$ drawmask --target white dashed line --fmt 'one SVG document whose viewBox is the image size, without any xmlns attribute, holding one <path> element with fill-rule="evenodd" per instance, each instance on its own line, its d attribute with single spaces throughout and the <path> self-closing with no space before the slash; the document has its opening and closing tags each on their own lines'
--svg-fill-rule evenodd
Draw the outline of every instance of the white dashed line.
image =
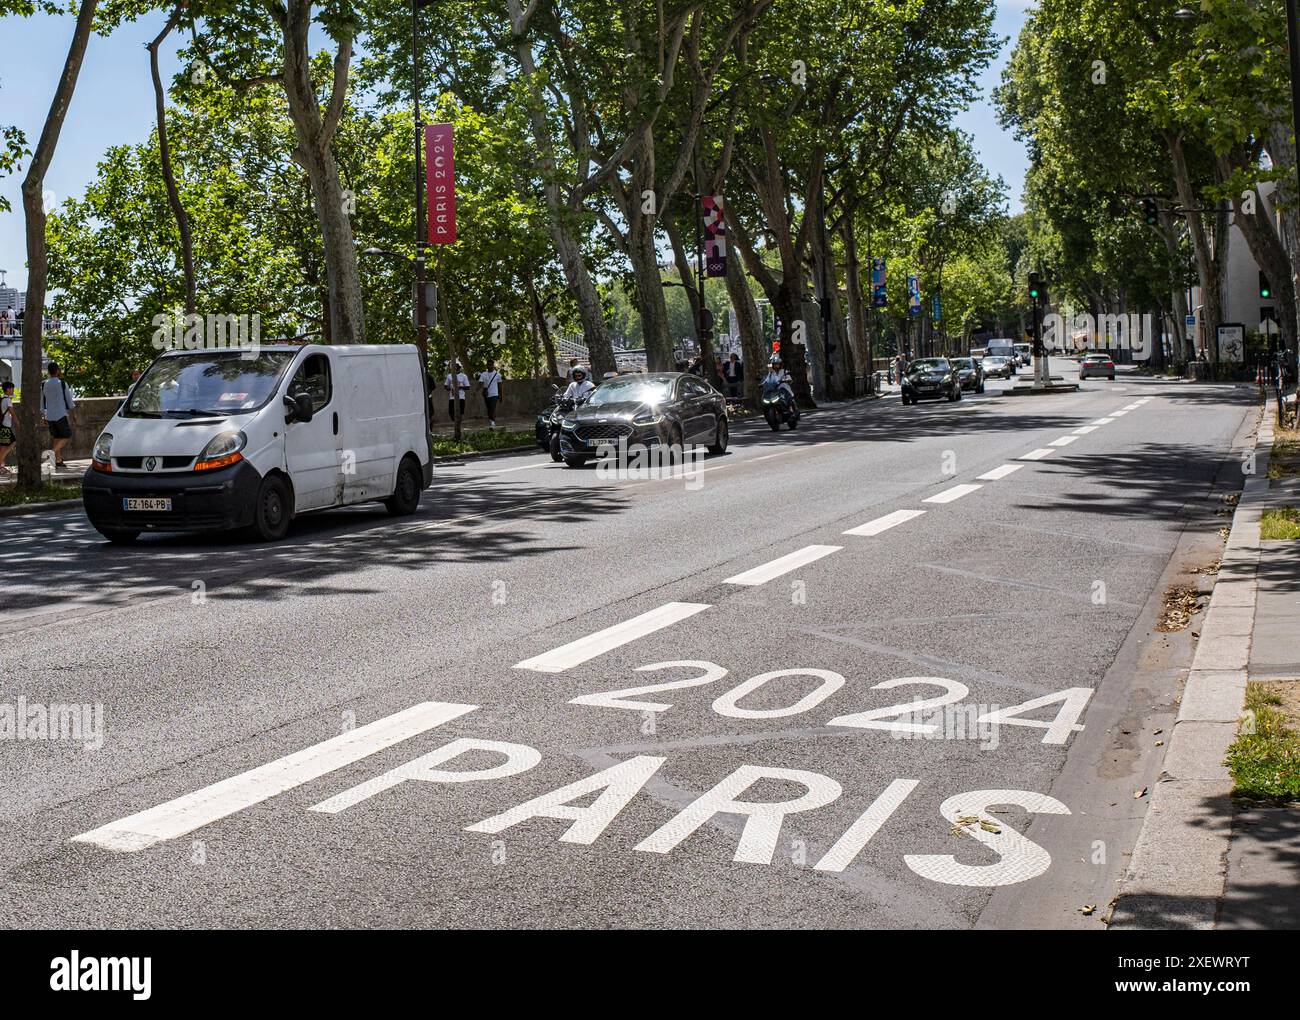
<svg viewBox="0 0 1300 1020">
<path fill-rule="evenodd" d="M 517 663 L 513 668 L 552 673 L 561 672 L 710 608 L 709 604 L 670 602 L 655 609 L 542 654 Z"/>
<path fill-rule="evenodd" d="M 474 705 L 434 702 L 426 702 L 360 727 L 254 769 L 216 783 L 179 798 L 74 837 L 75 842 L 91 844 L 119 852 L 133 852 L 181 836 L 361 760 L 377 752 L 473 711 Z"/>
<path fill-rule="evenodd" d="M 896 511 L 844 532 L 845 535 L 860 536 L 874 536 L 917 517 L 924 515 L 927 511 L 910 509 Z"/>
<path fill-rule="evenodd" d="M 957 485 L 927 498 L 922 502 L 941 504 L 950 503 L 983 487 L 978 484 L 965 483 Z"/>
<path fill-rule="evenodd" d="M 1023 464 L 1004 464 L 976 477 L 983 481 L 995 481 L 1004 478 L 1022 468 Z"/>
<path fill-rule="evenodd" d="M 1021 456 L 1019 460 L 1040 460 L 1051 455 L 1055 451 L 1051 448 L 1039 448 Z"/>
<path fill-rule="evenodd" d="M 724 583 L 749 586 L 760 585 L 838 551 L 844 547 L 837 546 L 810 545 L 801 549 L 744 572 L 725 579 Z"/>
<path fill-rule="evenodd" d="M 1111 418 L 1117 418 L 1125 415 L 1129 412 L 1125 409 L 1121 409 L 1115 411 L 1111 413 Z"/>
<path fill-rule="evenodd" d="M 1096 425 L 1086 425 L 1075 429 L 1072 433 L 1074 435 L 1085 435 L 1090 433 L 1099 427 Z"/>
<path fill-rule="evenodd" d="M 1079 437 L 1075 435 L 1065 435 L 1067 436 L 1060 437 L 1050 442 L 1048 446 L 1055 447 L 1064 447 L 1076 441 Z"/>
<path fill-rule="evenodd" d="M 1124 411 L 1130 411 L 1138 409 L 1141 405 L 1141 402 L 1133 402 L 1123 408 Z"/>
<path fill-rule="evenodd" d="M 1111 423 L 1115 420 L 1113 417 L 1102 417 L 1090 423 L 1093 426 L 1099 426 Z"/>
</svg>

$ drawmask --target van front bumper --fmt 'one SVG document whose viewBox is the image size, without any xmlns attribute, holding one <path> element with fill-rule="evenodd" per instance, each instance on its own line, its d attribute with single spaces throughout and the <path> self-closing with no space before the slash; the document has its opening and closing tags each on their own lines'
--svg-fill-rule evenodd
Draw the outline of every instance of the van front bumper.
<svg viewBox="0 0 1300 1020">
<path fill-rule="evenodd" d="M 240 528 L 252 524 L 256 500 L 262 477 L 246 460 L 209 472 L 187 472 L 151 475 L 101 472 L 89 467 L 83 477 L 83 502 L 86 515 L 95 528 L 124 529 L 146 531 L 202 531 Z M 171 498 L 172 509 L 168 511 L 130 511 L 125 509 L 125 499 L 136 498 Z"/>
</svg>

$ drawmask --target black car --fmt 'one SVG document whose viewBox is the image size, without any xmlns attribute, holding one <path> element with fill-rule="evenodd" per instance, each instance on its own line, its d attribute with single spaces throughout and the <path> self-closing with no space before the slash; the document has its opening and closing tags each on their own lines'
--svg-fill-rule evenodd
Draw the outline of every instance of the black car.
<svg viewBox="0 0 1300 1020">
<path fill-rule="evenodd" d="M 909 362 L 902 383 L 902 402 L 906 405 L 926 399 L 944 399 L 956 401 L 961 399 L 962 387 L 954 368 L 947 358 L 923 358 Z"/>
<path fill-rule="evenodd" d="M 950 363 L 957 376 L 962 389 L 982 394 L 985 390 L 983 370 L 979 361 L 968 357 L 950 359 Z"/>
<path fill-rule="evenodd" d="M 561 425 L 559 449 L 567 466 L 578 467 L 607 446 L 681 447 L 704 444 L 712 454 L 725 452 L 728 442 L 728 421 L 725 397 L 702 378 L 685 373 L 654 373 L 621 376 L 601 382 L 580 407 L 566 415 Z"/>
</svg>

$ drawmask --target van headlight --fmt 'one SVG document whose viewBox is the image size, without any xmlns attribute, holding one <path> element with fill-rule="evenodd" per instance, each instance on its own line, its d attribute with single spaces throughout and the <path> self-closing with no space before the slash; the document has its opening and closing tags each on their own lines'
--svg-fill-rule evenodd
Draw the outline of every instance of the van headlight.
<svg viewBox="0 0 1300 1020">
<path fill-rule="evenodd" d="M 211 439 L 199 456 L 194 468 L 197 471 L 211 470 L 225 467 L 242 460 L 242 451 L 246 442 L 246 435 L 241 431 L 231 431 L 221 433 Z"/>
<path fill-rule="evenodd" d="M 92 450 L 92 461 L 95 468 L 102 471 L 111 471 L 111 448 L 113 437 L 111 433 L 103 432 L 97 439 Z"/>
</svg>

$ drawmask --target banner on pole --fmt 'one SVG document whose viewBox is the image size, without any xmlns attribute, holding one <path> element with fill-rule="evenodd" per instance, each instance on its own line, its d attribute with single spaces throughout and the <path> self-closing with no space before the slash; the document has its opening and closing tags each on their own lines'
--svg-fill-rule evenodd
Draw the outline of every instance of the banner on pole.
<svg viewBox="0 0 1300 1020">
<path fill-rule="evenodd" d="M 433 245 L 452 244 L 457 239 L 453 124 L 432 124 L 425 127 L 425 150 L 428 217 L 428 242 Z"/>
<path fill-rule="evenodd" d="M 910 274 L 907 278 L 908 302 L 908 314 L 914 316 L 919 315 L 921 310 L 921 299 L 919 283 L 919 277 Z"/>
<path fill-rule="evenodd" d="M 705 251 L 705 264 L 706 276 L 712 278 L 725 277 L 727 268 L 726 229 L 724 215 L 724 198 L 720 195 L 706 195 L 701 197 Z"/>
<path fill-rule="evenodd" d="M 871 304 L 873 308 L 885 308 L 887 304 L 886 277 L 886 259 L 877 257 L 872 259 L 871 278 Z"/>
<path fill-rule="evenodd" d="M 940 294 L 936 292 L 932 297 L 932 320 L 937 326 L 942 320 L 942 311 Z"/>
</svg>

